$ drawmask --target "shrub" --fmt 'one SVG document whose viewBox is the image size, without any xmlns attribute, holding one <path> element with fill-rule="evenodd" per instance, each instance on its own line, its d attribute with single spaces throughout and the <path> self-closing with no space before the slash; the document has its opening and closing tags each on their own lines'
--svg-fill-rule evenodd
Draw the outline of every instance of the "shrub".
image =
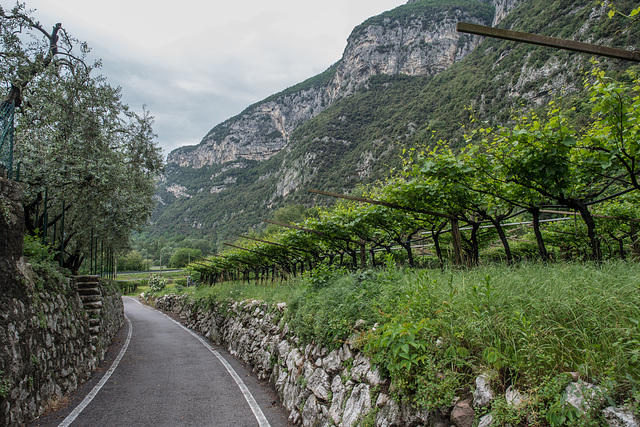
<svg viewBox="0 0 640 427">
<path fill-rule="evenodd" d="M 147 270 L 148 266 L 142 256 L 139 252 L 134 250 L 123 256 L 118 259 L 118 269 L 121 271 L 140 271 Z"/>
<path fill-rule="evenodd" d="M 159 292 L 163 290 L 166 286 L 167 281 L 163 278 L 158 275 L 154 274 L 153 274 L 149 277 L 148 284 L 149 288 L 151 292 Z"/>
<path fill-rule="evenodd" d="M 202 257 L 202 251 L 198 249 L 181 248 L 176 250 L 174 254 L 170 257 L 169 266 L 172 268 L 183 268 L 188 264 L 190 260 L 194 260 L 198 259 Z"/>
<path fill-rule="evenodd" d="M 53 261 L 54 254 L 51 250 L 50 246 L 42 243 L 40 236 L 24 235 L 24 241 L 23 252 L 24 256 L 28 257 L 31 262 L 49 261 Z"/>
</svg>

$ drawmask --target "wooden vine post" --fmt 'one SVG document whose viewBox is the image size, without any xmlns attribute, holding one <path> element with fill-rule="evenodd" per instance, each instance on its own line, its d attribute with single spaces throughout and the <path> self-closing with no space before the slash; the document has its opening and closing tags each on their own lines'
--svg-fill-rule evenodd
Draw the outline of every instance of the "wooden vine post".
<svg viewBox="0 0 640 427">
<path fill-rule="evenodd" d="M 636 62 L 640 62 L 640 52 L 622 49 L 569 40 L 559 38 L 490 27 L 470 23 L 458 22 L 457 27 L 457 31 L 471 34 L 484 36 L 554 48 L 595 55 Z"/>
</svg>

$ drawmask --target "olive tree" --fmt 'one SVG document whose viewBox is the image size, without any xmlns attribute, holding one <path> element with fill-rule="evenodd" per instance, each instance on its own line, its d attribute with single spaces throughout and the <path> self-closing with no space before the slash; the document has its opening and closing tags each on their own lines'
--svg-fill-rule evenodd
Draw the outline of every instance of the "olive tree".
<svg viewBox="0 0 640 427">
<path fill-rule="evenodd" d="M 92 236 L 100 239 L 103 247 L 118 249 L 128 245 L 130 232 L 145 225 L 154 206 L 155 181 L 162 168 L 162 155 L 156 144 L 152 116 L 143 108 L 142 114 L 135 113 L 123 102 L 120 88 L 111 86 L 98 72 L 101 66 L 100 61 L 88 64 L 89 47 L 70 36 L 61 24 L 56 24 L 49 33 L 22 4 L 18 4 L 10 11 L 0 10 L 0 57 L 0 79 L 11 90 L 7 99 L 21 107 L 16 118 L 15 160 L 21 163 L 22 179 L 27 187 L 25 202 L 25 218 L 28 231 L 33 234 L 44 233 L 43 238 L 56 246 L 59 262 L 76 272 L 90 251 Z"/>
</svg>

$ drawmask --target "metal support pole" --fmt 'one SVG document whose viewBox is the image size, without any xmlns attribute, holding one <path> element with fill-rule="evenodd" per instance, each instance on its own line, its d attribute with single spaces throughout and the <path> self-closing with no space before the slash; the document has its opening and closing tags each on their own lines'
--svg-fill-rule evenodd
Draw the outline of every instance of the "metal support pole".
<svg viewBox="0 0 640 427">
<path fill-rule="evenodd" d="M 104 242 L 105 241 L 101 240 L 100 257 L 100 276 L 103 276 L 104 274 Z"/>
<path fill-rule="evenodd" d="M 44 205 L 43 220 L 44 224 L 43 225 L 43 235 L 42 239 L 43 245 L 47 243 L 48 221 L 48 187 L 45 187 L 45 194 Z"/>
<path fill-rule="evenodd" d="M 91 232 L 90 248 L 89 265 L 89 274 L 91 275 L 93 271 L 93 248 L 94 234 L 94 230 L 92 227 Z"/>
<path fill-rule="evenodd" d="M 63 199 L 62 210 L 61 223 L 60 244 L 60 266 L 63 267 L 64 261 L 64 227 L 65 211 L 66 205 Z"/>
</svg>

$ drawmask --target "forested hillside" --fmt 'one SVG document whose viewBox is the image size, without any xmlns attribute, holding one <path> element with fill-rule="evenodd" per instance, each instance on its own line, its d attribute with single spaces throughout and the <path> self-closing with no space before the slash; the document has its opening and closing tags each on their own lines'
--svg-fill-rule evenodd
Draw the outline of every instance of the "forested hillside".
<svg viewBox="0 0 640 427">
<path fill-rule="evenodd" d="M 491 25 L 498 9 L 492 4 L 475 1 L 417 1 L 370 19 L 354 30 L 342 61 L 328 69 L 325 73 L 248 108 L 241 116 L 259 108 L 285 108 L 276 101 L 286 99 L 300 102 L 300 108 L 307 108 L 311 92 L 331 87 L 342 95 L 314 104 L 315 111 L 288 128 L 284 112 L 279 123 L 272 115 L 263 129 L 253 129 L 255 135 L 271 135 L 282 140 L 280 149 L 271 144 L 265 157 L 247 155 L 219 163 L 189 165 L 188 153 L 203 152 L 207 137 L 200 146 L 181 149 L 170 156 L 165 175 L 157 190 L 158 205 L 151 226 L 142 238 L 182 235 L 207 239 L 217 245 L 250 229 L 264 227 L 262 220 L 271 217 L 276 208 L 293 204 L 313 205 L 316 201 L 308 188 L 348 192 L 360 185 L 371 185 L 392 175 L 402 163 L 402 151 L 411 147 L 428 145 L 439 139 L 447 140 L 454 147 L 460 144 L 472 113 L 479 119 L 505 124 L 524 110 L 542 106 L 554 97 L 572 103 L 582 86 L 582 74 L 590 65 L 590 56 L 511 42 L 457 34 L 454 42 L 435 48 L 428 43 L 430 39 L 437 43 L 452 36 L 450 26 L 437 27 L 441 38 L 434 38 L 430 18 L 436 16 L 444 22 L 470 21 Z M 505 28 L 630 49 L 637 48 L 638 32 L 636 26 L 621 31 L 627 23 L 621 18 L 609 19 L 606 7 L 595 1 L 545 0 L 526 0 L 509 4 L 514 7 L 497 26 Z M 345 76 L 346 59 L 361 69 L 378 60 L 371 56 L 349 57 L 363 36 L 391 31 L 416 30 L 415 20 L 421 21 L 424 32 L 411 47 L 413 53 L 423 48 L 426 57 L 443 46 L 452 61 L 444 68 L 433 65 L 412 73 L 402 66 L 393 71 L 370 68 L 358 85 L 349 85 L 345 78 L 336 90 L 336 76 Z M 232 134 L 238 130 L 238 120 L 231 119 L 210 132 Z M 599 59 L 612 73 L 628 68 L 629 63 L 617 60 Z M 395 45 L 387 40 L 375 49 L 378 53 L 394 49 L 402 51 L 402 42 Z M 619 9 L 631 8 L 631 2 L 618 2 Z M 253 147 L 250 151 L 257 154 L 263 148 Z M 278 123 L 284 124 L 280 130 L 273 128 Z M 411 61 L 398 59 L 400 65 Z"/>
</svg>

